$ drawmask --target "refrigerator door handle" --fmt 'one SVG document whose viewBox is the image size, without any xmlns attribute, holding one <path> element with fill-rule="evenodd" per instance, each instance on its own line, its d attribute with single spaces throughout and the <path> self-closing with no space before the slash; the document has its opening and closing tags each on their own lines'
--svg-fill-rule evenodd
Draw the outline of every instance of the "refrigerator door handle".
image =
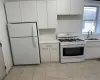
<svg viewBox="0 0 100 80">
<path fill-rule="evenodd" d="M 36 48 L 36 45 L 34 37 L 34 30 L 33 29 L 34 29 L 32 25 L 32 27 L 32 43 L 35 48 Z"/>
<path fill-rule="evenodd" d="M 32 36 L 33 38 L 34 36 L 34 30 L 33 29 L 34 29 L 32 24 Z"/>
</svg>

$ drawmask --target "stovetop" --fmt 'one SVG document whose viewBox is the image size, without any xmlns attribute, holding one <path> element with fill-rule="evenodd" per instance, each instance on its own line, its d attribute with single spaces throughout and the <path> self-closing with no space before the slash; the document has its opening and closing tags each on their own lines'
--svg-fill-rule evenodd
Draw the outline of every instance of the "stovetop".
<svg viewBox="0 0 100 80">
<path fill-rule="evenodd" d="M 75 42 L 84 41 L 84 40 L 77 38 L 76 39 L 72 38 L 70 39 L 59 39 L 60 42 Z"/>
</svg>

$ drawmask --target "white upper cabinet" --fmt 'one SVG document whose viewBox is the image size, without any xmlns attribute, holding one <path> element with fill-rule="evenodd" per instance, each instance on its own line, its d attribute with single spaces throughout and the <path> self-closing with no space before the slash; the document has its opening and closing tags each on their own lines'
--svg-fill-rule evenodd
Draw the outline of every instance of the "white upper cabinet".
<svg viewBox="0 0 100 80">
<path fill-rule="evenodd" d="M 57 1 L 55 0 L 47 0 L 47 6 L 48 18 L 48 28 L 56 28 L 57 26 Z"/>
<path fill-rule="evenodd" d="M 55 0 L 37 0 L 37 4 L 38 18 L 38 28 L 41 29 L 55 28 L 57 27 L 57 1 Z"/>
<path fill-rule="evenodd" d="M 7 2 L 5 5 L 6 9 L 7 19 L 9 23 L 21 22 L 21 18 L 20 5 L 19 7 L 20 3 L 18 2 Z"/>
<path fill-rule="evenodd" d="M 38 28 L 41 29 L 47 28 L 47 9 L 46 0 L 37 0 L 37 5 L 38 17 Z"/>
<path fill-rule="evenodd" d="M 7 18 L 9 23 L 23 22 L 37 22 L 37 8 L 36 4 L 37 6 L 37 1 L 35 0 L 33 1 L 20 1 L 12 2 L 8 2 L 5 4 L 6 8 Z"/>
<path fill-rule="evenodd" d="M 60 15 L 78 15 L 83 13 L 84 4 L 84 0 L 57 0 L 57 14 Z"/>
<path fill-rule="evenodd" d="M 70 13 L 70 0 L 57 0 L 57 14 L 60 15 L 69 15 Z"/>
<path fill-rule="evenodd" d="M 37 22 L 39 30 L 40 29 L 56 28 L 57 26 L 57 0 L 34 0 L 32 1 L 20 1 L 12 2 L 8 2 L 4 5 L 6 5 L 6 9 L 7 17 L 9 23 L 24 22 Z"/>
<path fill-rule="evenodd" d="M 37 22 L 37 12 L 36 3 L 37 5 L 36 0 L 33 1 L 20 1 L 20 5 L 22 18 L 22 22 Z"/>
<path fill-rule="evenodd" d="M 71 0 L 71 5 L 70 14 L 72 15 L 74 15 L 77 14 L 75 15 L 79 14 L 83 14 L 84 4 L 84 0 Z"/>
</svg>

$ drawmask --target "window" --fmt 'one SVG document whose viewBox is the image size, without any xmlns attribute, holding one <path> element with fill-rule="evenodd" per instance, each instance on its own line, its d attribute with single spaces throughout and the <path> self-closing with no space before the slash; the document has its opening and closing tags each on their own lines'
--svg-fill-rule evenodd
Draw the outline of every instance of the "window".
<svg viewBox="0 0 100 80">
<path fill-rule="evenodd" d="M 96 30 L 97 16 L 97 9 L 99 8 L 95 7 L 84 7 L 84 15 L 83 19 L 84 19 L 82 32 L 85 33 L 83 32 L 88 32 L 90 30 L 93 32 L 97 31 Z"/>
</svg>

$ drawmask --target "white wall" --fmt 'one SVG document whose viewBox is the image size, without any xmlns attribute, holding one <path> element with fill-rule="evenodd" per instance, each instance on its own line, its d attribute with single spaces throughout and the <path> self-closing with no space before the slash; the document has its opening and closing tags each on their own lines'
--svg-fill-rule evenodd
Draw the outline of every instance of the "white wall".
<svg viewBox="0 0 100 80">
<path fill-rule="evenodd" d="M 56 32 L 55 34 L 56 30 L 57 29 L 43 29 L 39 30 L 39 37 L 40 41 L 44 41 L 49 40 L 47 41 L 51 40 L 55 40 L 56 38 Z"/>
<path fill-rule="evenodd" d="M 64 32 L 75 32 L 73 33 L 79 32 L 79 34 L 82 30 L 82 22 L 83 16 L 81 15 L 70 15 L 72 16 L 68 15 L 63 15 L 65 16 L 59 15 L 61 16 L 57 16 L 58 18 L 57 17 L 58 23 L 57 33 Z"/>
<path fill-rule="evenodd" d="M 6 19 L 4 9 L 3 2 L 4 1 L 0 0 L 0 40 L 2 44 L 3 53 L 5 64 L 5 65 L 7 68 L 6 72 L 7 70 L 7 72 L 11 69 L 12 65 L 12 61 L 10 49 L 7 35 L 6 24 Z"/>
</svg>

